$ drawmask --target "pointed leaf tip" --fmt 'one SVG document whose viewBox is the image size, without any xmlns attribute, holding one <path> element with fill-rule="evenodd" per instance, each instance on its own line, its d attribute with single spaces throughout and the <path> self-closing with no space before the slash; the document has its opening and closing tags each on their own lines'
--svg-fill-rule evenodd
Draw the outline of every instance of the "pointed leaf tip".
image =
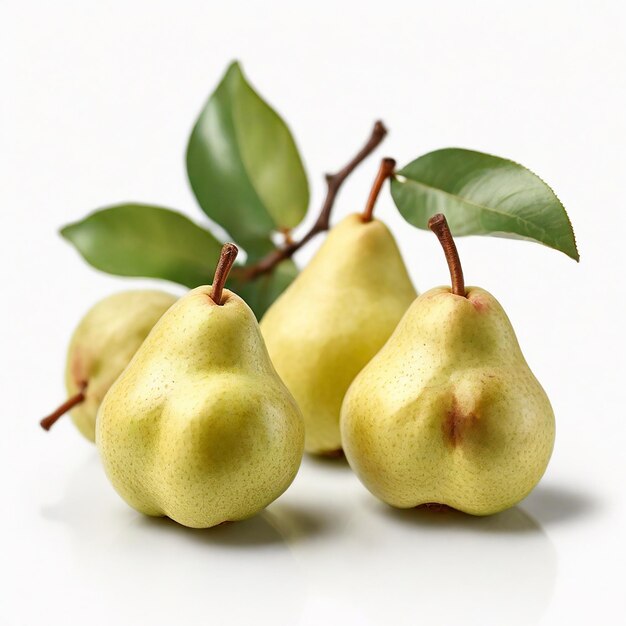
<svg viewBox="0 0 626 626">
<path fill-rule="evenodd" d="M 454 236 L 473 235 L 488 235 L 531 240 L 560 251 L 578 262 L 579 256 L 572 226 L 564 207 L 554 192 L 540 177 L 521 165 L 510 160 L 483 153 L 457 148 L 448 148 L 429 153 L 415 160 L 399 170 L 391 185 L 393 199 L 400 212 L 408 222 L 419 228 L 428 229 L 428 220 L 434 213 L 444 213 Z"/>
<path fill-rule="evenodd" d="M 96 211 L 80 221 L 67 225 L 60 230 L 61 235 L 76 247 L 85 260 L 95 268 L 115 275 L 160 278 L 181 284 L 191 288 L 210 282 L 220 253 L 221 245 L 211 233 L 197 225 L 182 214 L 160 207 L 137 204 L 123 204 Z"/>
<path fill-rule="evenodd" d="M 261 247 L 266 251 L 273 232 L 295 227 L 303 218 L 308 207 L 309 189 L 304 167 L 293 137 L 284 121 L 259 95 L 248 82 L 238 61 L 233 61 L 201 113 L 190 136 L 187 148 L 187 169 L 189 180 L 200 206 L 209 217 L 218 223 L 250 254 L 256 255 Z"/>
</svg>

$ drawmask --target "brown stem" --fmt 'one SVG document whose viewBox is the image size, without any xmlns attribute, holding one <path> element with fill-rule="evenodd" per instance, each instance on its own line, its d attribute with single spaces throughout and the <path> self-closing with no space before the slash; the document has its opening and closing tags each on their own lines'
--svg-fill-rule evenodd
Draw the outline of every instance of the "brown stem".
<svg viewBox="0 0 626 626">
<path fill-rule="evenodd" d="M 343 183 L 348 177 L 378 146 L 387 134 L 387 130 L 381 121 L 377 121 L 367 142 L 351 161 L 335 174 L 327 174 L 325 178 L 327 185 L 327 194 L 317 219 L 309 231 L 305 234 L 301 240 L 287 243 L 282 247 L 272 251 L 256 263 L 244 269 L 241 274 L 241 278 L 246 281 L 253 280 L 259 276 L 270 272 L 282 261 L 292 257 L 294 253 L 319 233 L 328 230 L 331 212 L 338 192 Z"/>
<path fill-rule="evenodd" d="M 428 222 L 428 226 L 435 234 L 439 240 L 443 248 L 448 265 L 451 277 L 453 294 L 466 297 L 462 267 L 457 249 L 446 219 L 444 215 L 440 213 L 431 217 Z"/>
<path fill-rule="evenodd" d="M 40 421 L 40 424 L 43 429 L 47 431 L 53 426 L 58 419 L 74 407 L 81 403 L 85 400 L 85 392 L 87 387 L 87 383 L 80 384 L 80 392 L 69 398 L 52 413 Z"/>
<path fill-rule="evenodd" d="M 238 249 L 236 245 L 232 243 L 225 243 L 222 248 L 219 261 L 215 273 L 210 297 L 217 305 L 221 305 L 223 289 L 233 264 L 238 254 Z"/>
<path fill-rule="evenodd" d="M 363 222 L 371 222 L 375 205 L 375 204 L 385 180 L 393 175 L 395 169 L 396 161 L 391 158 L 384 158 L 381 163 L 378 173 L 373 185 L 365 208 L 362 214 L 362 218 Z"/>
</svg>

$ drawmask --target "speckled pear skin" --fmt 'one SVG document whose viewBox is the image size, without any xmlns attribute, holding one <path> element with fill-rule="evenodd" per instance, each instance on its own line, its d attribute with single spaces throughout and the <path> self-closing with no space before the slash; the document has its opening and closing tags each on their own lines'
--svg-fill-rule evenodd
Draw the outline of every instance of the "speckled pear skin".
<svg viewBox="0 0 626 626">
<path fill-rule="evenodd" d="M 83 383 L 87 382 L 84 401 L 71 410 L 70 415 L 78 430 L 90 441 L 95 441 L 95 426 L 97 410 L 105 394 L 126 366 L 154 325 L 163 314 L 176 300 L 175 296 L 157 290 L 134 290 L 114 294 L 96 303 L 81 320 L 70 341 L 66 363 L 65 380 L 68 396 L 73 396 L 79 392 Z"/>
<path fill-rule="evenodd" d="M 440 503 L 474 515 L 488 515 L 507 509 L 522 500 L 540 480 L 551 456 L 555 434 L 554 414 L 547 396 L 525 361 L 508 317 L 494 297 L 480 288 L 469 287 L 466 298 L 451 293 L 449 288 L 436 288 L 421 295 L 412 305 L 385 346 L 357 377 L 346 395 L 341 414 L 341 429 L 345 453 L 352 468 L 370 491 L 386 503 L 399 508 L 409 508 L 428 503 Z"/>
<path fill-rule="evenodd" d="M 192 290 L 172 307 L 155 326 L 124 372 L 112 387 L 101 405 L 97 421 L 97 445 L 107 474 L 115 489 L 133 507 L 146 515 L 167 516 L 187 527 L 203 528 L 252 516 L 280 496 L 294 479 L 302 459 L 304 440 L 304 423 L 295 401 L 276 373 L 270 361 L 254 314 L 243 300 L 229 290 L 224 290 L 220 307 L 210 297 L 211 287 L 203 286 Z"/>
<path fill-rule="evenodd" d="M 274 365 L 299 405 L 305 420 L 305 447 L 308 452 L 321 454 L 334 452 L 341 449 L 339 418 L 343 397 L 353 379 L 386 342 L 416 294 L 393 236 L 382 222 L 375 220 L 364 223 L 360 215 L 354 214 L 347 217 L 331 230 L 320 250 L 296 279 L 268 310 L 261 322 L 261 329 Z"/>
</svg>

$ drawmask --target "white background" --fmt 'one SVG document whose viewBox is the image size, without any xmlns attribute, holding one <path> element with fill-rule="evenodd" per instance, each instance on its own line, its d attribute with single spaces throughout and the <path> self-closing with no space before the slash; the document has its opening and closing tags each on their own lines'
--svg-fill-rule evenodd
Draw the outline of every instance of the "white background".
<svg viewBox="0 0 626 626">
<path fill-rule="evenodd" d="M 1 624 L 384 624 L 614 624 L 623 620 L 625 439 L 624 380 L 624 182 L 626 175 L 626 25 L 623 2 L 218 2 L 57 2 L 0 2 L 0 181 L 2 297 L 0 336 L 2 355 L 0 617 Z M 325 192 L 321 173 L 340 167 L 365 139 L 374 120 L 382 117 L 391 132 L 382 149 L 349 180 L 339 198 L 334 219 L 362 208 L 380 156 L 394 156 L 401 165 L 434 148 L 462 146 L 509 157 L 530 167 L 551 184 L 570 212 L 582 257 L 579 265 L 559 253 L 531 243 L 484 238 L 458 240 L 468 282 L 491 290 L 509 313 L 529 363 L 552 399 L 558 426 L 556 448 L 544 480 L 521 506 L 490 519 L 394 511 L 377 502 L 342 463 L 306 459 L 294 485 L 262 515 L 241 524 L 200 532 L 141 517 L 119 500 L 102 473 L 96 451 L 65 419 L 46 435 L 36 421 L 63 398 L 62 373 L 67 342 L 77 321 L 96 300 L 119 289 L 152 283 L 106 276 L 90 269 L 56 233 L 58 227 L 102 206 L 130 199 L 174 207 L 203 222 L 186 180 L 183 155 L 192 122 L 230 60 L 239 57 L 251 81 L 287 119 L 301 148 L 313 185 L 311 221 Z M 386 193 L 376 210 L 395 232 L 419 290 L 447 282 L 446 266 L 434 236 L 403 223 Z M 319 239 L 297 257 L 303 265 L 320 243 Z"/>
</svg>

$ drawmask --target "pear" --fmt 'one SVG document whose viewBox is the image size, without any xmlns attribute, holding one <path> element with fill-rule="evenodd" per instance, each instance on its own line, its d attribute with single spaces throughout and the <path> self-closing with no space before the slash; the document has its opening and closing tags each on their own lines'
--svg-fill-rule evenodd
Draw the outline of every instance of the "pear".
<svg viewBox="0 0 626 626">
<path fill-rule="evenodd" d="M 234 244 L 225 244 L 213 285 L 195 288 L 175 303 L 154 327 L 127 367 L 106 395 L 98 412 L 96 442 L 106 472 L 115 489 L 130 506 L 149 516 L 167 516 L 185 526 L 203 528 L 252 516 L 283 493 L 297 473 L 303 453 L 304 425 L 297 404 L 274 370 L 266 350 L 254 313 L 239 296 L 222 288 L 238 251 Z"/>
<path fill-rule="evenodd" d="M 350 214 L 332 229 L 320 249 L 307 266 L 267 311 L 261 322 L 261 328 L 271 358 L 277 371 L 297 401 L 305 419 L 305 450 L 311 453 L 331 455 L 339 453 L 342 446 L 339 425 L 340 410 L 344 395 L 354 378 L 386 342 L 416 294 L 392 234 L 382 222 L 370 216 L 377 190 L 369 202 L 364 214 Z"/>
<path fill-rule="evenodd" d="M 153 290 L 133 290 L 112 295 L 96 303 L 82 319 L 72 335 L 67 355 L 65 379 L 69 399 L 39 423 L 47 431 L 64 414 L 69 411 L 75 426 L 89 441 L 95 441 L 95 429 L 96 413 L 105 394 L 126 366 L 156 322 L 178 298 L 165 292 Z"/>
<path fill-rule="evenodd" d="M 497 300 L 482 288 L 465 286 L 456 248 L 443 214 L 431 218 L 429 225 L 442 241 L 452 276 L 452 289 L 442 287 L 429 290 L 414 301 L 386 345 L 355 379 L 347 393 L 341 410 L 341 431 L 346 457 L 359 478 L 372 493 L 391 506 L 405 508 L 437 503 L 475 515 L 487 515 L 502 511 L 521 501 L 537 485 L 549 462 L 555 438 L 554 414 L 546 394 L 530 370 L 522 354 L 510 322 Z"/>
</svg>

